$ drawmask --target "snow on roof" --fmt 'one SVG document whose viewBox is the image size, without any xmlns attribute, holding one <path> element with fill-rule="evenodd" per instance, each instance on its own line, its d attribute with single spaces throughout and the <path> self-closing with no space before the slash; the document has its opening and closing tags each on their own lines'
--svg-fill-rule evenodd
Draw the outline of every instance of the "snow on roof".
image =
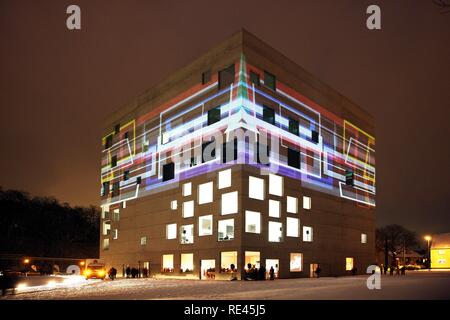
<svg viewBox="0 0 450 320">
<path fill-rule="evenodd" d="M 437 234 L 432 236 L 431 244 L 431 248 L 433 249 L 442 248 L 450 248 L 450 233 L 444 233 L 442 234 Z"/>
</svg>

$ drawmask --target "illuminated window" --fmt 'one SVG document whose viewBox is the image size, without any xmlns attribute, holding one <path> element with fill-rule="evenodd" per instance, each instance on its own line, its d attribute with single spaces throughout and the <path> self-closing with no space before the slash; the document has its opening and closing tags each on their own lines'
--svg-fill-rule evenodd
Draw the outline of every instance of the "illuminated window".
<svg viewBox="0 0 450 320">
<path fill-rule="evenodd" d="M 108 250 L 109 248 L 109 239 L 107 238 L 105 239 L 103 239 L 103 250 Z"/>
<path fill-rule="evenodd" d="M 256 73 L 252 71 L 250 71 L 250 79 L 251 83 L 255 84 L 255 86 L 260 86 L 260 78 L 259 74 Z"/>
<path fill-rule="evenodd" d="M 249 198 L 257 199 L 260 200 L 264 200 L 264 180 L 256 177 L 250 176 L 249 179 Z"/>
<path fill-rule="evenodd" d="M 438 250 L 438 254 L 440 255 L 444 255 L 445 254 L 445 250 Z"/>
<path fill-rule="evenodd" d="M 351 271 L 353 269 L 354 263 L 354 258 L 352 257 L 346 257 L 346 271 Z"/>
<path fill-rule="evenodd" d="M 221 252 L 221 267 L 222 271 L 236 270 L 237 268 L 237 251 L 229 251 L 227 252 Z"/>
<path fill-rule="evenodd" d="M 163 267 L 164 271 L 173 271 L 174 265 L 174 258 L 173 254 L 167 254 L 163 255 Z"/>
<path fill-rule="evenodd" d="M 213 201 L 213 182 L 207 182 L 209 183 L 200 184 L 198 187 L 198 203 L 201 204 L 209 203 Z"/>
<path fill-rule="evenodd" d="M 269 88 L 273 90 L 276 90 L 276 77 L 272 74 L 266 71 L 264 71 L 264 84 Z"/>
<path fill-rule="evenodd" d="M 279 222 L 269 221 L 269 225 L 268 223 L 269 229 L 269 234 L 268 241 L 271 242 L 281 242 L 282 240 L 282 223 Z"/>
<path fill-rule="evenodd" d="M 181 268 L 182 272 L 190 272 L 194 270 L 193 255 L 193 253 L 182 253 L 181 256 Z"/>
<path fill-rule="evenodd" d="M 169 133 L 167 132 L 163 132 L 161 138 L 161 142 L 163 145 L 169 142 Z"/>
<path fill-rule="evenodd" d="M 177 225 L 176 223 L 174 224 L 170 224 L 166 225 L 166 238 L 170 240 L 171 239 L 176 239 L 177 235 Z"/>
<path fill-rule="evenodd" d="M 194 243 L 194 225 L 192 224 L 188 225 L 185 225 L 181 226 L 180 231 L 180 243 L 183 244 L 190 244 Z"/>
<path fill-rule="evenodd" d="M 303 209 L 309 210 L 310 208 L 311 210 L 311 198 L 306 196 L 303 196 Z"/>
<path fill-rule="evenodd" d="M 183 184 L 183 188 L 182 192 L 183 196 L 190 196 L 192 193 L 192 183 L 191 182 Z"/>
<path fill-rule="evenodd" d="M 103 235 L 109 235 L 109 232 L 111 228 L 111 222 L 109 221 L 105 221 L 103 224 Z"/>
<path fill-rule="evenodd" d="M 194 202 L 192 199 L 191 201 L 183 202 L 183 217 L 186 218 L 194 216 Z"/>
<path fill-rule="evenodd" d="M 177 208 L 177 200 L 173 200 L 172 202 L 171 200 L 170 208 L 171 206 L 171 210 L 176 210 Z"/>
<path fill-rule="evenodd" d="M 297 213 L 298 211 L 298 199 L 295 197 L 287 196 L 286 211 L 289 213 Z"/>
<path fill-rule="evenodd" d="M 248 233 L 255 233 L 259 234 L 260 233 L 261 225 L 261 214 L 258 212 L 250 211 L 246 211 L 245 220 L 245 231 Z"/>
<path fill-rule="evenodd" d="M 221 189 L 226 188 L 231 186 L 231 169 L 227 169 L 227 170 L 220 171 L 218 174 L 218 188 Z"/>
<path fill-rule="evenodd" d="M 118 229 L 114 229 L 113 234 L 113 238 L 114 240 L 118 239 Z"/>
<path fill-rule="evenodd" d="M 147 243 L 147 238 L 146 236 L 142 236 L 140 239 L 140 244 L 141 246 L 145 246 Z"/>
<path fill-rule="evenodd" d="M 269 215 L 270 217 L 274 217 L 279 218 L 280 216 L 280 201 L 278 201 L 270 199 L 269 202 Z"/>
<path fill-rule="evenodd" d="M 203 216 L 199 217 L 199 236 L 205 236 L 212 235 L 213 233 L 213 216 L 211 215 L 205 215 L 207 216 Z"/>
<path fill-rule="evenodd" d="M 295 218 L 287 217 L 286 222 L 286 236 L 291 237 L 299 237 L 299 219 Z"/>
<path fill-rule="evenodd" d="M 175 171 L 175 167 L 174 163 L 169 163 L 164 165 L 163 166 L 163 176 L 162 180 L 164 181 L 168 181 L 169 180 L 174 179 L 175 176 L 174 171 Z"/>
<path fill-rule="evenodd" d="M 300 152 L 296 150 L 289 148 L 288 149 L 288 160 L 287 162 L 288 166 L 296 168 L 300 168 Z"/>
<path fill-rule="evenodd" d="M 289 118 L 289 122 L 288 127 L 289 132 L 297 136 L 299 136 L 299 122 L 293 119 Z"/>
<path fill-rule="evenodd" d="M 233 214 L 238 212 L 238 191 L 222 194 L 221 207 L 221 213 L 222 215 Z"/>
<path fill-rule="evenodd" d="M 119 221 L 120 219 L 120 209 L 114 209 L 113 211 L 113 215 L 112 217 L 113 221 Z"/>
<path fill-rule="evenodd" d="M 231 240 L 234 239 L 234 219 L 229 219 L 225 220 L 220 220 L 218 223 L 218 240 L 221 241 Z"/>
<path fill-rule="evenodd" d="M 303 241 L 308 242 L 312 242 L 313 240 L 313 231 L 312 227 L 304 226 L 303 229 Z"/>
<path fill-rule="evenodd" d="M 249 265 L 254 266 L 259 269 L 260 267 L 260 252 L 254 251 L 245 251 L 245 268 L 248 268 L 248 264 L 251 264 Z"/>
<path fill-rule="evenodd" d="M 235 77 L 235 65 L 233 64 L 228 67 L 224 69 L 219 71 L 218 76 L 218 85 L 219 89 L 222 89 L 228 87 L 232 84 L 234 83 Z"/>
<path fill-rule="evenodd" d="M 367 234 L 362 233 L 361 236 L 361 243 L 366 244 L 367 242 Z"/>
<path fill-rule="evenodd" d="M 301 272 L 303 268 L 303 254 L 301 253 L 290 253 L 290 271 L 293 272 Z"/>
<path fill-rule="evenodd" d="M 271 108 L 267 106 L 263 106 L 263 121 L 264 121 L 273 125 L 275 125 L 275 111 Z"/>
<path fill-rule="evenodd" d="M 207 116 L 207 125 L 210 125 L 220 121 L 221 119 L 221 111 L 220 106 L 214 108 L 209 110 Z"/>
<path fill-rule="evenodd" d="M 269 194 L 280 196 L 284 195 L 283 194 L 283 177 L 272 174 L 270 174 L 269 177 Z"/>
</svg>

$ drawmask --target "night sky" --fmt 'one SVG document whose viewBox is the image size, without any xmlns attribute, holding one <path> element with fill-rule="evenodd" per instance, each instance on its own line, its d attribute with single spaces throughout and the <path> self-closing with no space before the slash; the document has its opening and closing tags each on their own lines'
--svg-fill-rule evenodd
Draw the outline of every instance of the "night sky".
<svg viewBox="0 0 450 320">
<path fill-rule="evenodd" d="M 0 1 L 0 83 L 1 129 L 0 185 L 5 189 L 20 189 L 35 195 L 50 195 L 73 205 L 99 205 L 100 184 L 101 124 L 106 116 L 172 72 L 186 64 L 241 28 L 247 29 L 323 81 L 373 114 L 376 122 L 377 225 L 399 223 L 419 233 L 450 232 L 450 12 L 445 14 L 431 0 L 401 1 L 173 1 Z M 379 4 L 382 11 L 382 31 L 371 31 L 366 28 L 366 7 L 371 4 Z M 69 31 L 66 27 L 66 7 L 71 4 L 80 5 L 82 13 L 82 31 Z"/>
</svg>

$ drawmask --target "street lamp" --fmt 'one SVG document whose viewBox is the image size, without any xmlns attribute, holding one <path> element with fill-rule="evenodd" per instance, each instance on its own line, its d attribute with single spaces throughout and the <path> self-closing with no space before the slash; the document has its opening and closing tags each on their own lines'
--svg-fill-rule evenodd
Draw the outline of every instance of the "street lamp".
<svg viewBox="0 0 450 320">
<path fill-rule="evenodd" d="M 431 270 L 431 261 L 430 242 L 432 239 L 432 237 L 428 235 L 423 238 L 427 241 L 428 257 L 429 270 Z"/>
<path fill-rule="evenodd" d="M 23 264 L 27 264 L 31 261 L 27 258 L 26 259 L 25 258 L 23 262 L 25 263 Z"/>
</svg>

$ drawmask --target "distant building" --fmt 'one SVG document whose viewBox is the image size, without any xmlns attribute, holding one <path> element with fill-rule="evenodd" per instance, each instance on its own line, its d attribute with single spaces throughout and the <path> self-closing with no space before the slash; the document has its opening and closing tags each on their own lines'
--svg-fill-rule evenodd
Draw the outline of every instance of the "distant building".
<svg viewBox="0 0 450 320">
<path fill-rule="evenodd" d="M 431 245 L 431 268 L 435 269 L 444 268 L 450 268 L 450 233 L 444 233 L 442 234 L 437 234 L 432 236 Z"/>
<path fill-rule="evenodd" d="M 100 258 L 109 266 L 123 271 L 127 266 L 149 270 L 151 275 L 220 279 L 229 275 L 242 279 L 248 265 L 275 269 L 275 275 L 284 278 L 313 276 L 319 264 L 322 275 L 346 275 L 356 268 L 362 274 L 375 259 L 374 219 L 375 197 L 375 145 L 373 117 L 357 105 L 317 79 L 277 51 L 246 31 L 240 31 L 109 116 L 104 125 L 101 173 L 101 201 L 102 209 Z"/>
</svg>

